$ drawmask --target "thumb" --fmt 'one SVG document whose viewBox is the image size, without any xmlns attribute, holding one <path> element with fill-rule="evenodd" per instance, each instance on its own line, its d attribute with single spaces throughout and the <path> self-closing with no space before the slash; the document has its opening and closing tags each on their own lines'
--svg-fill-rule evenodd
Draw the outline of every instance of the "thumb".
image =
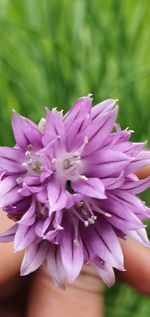
<svg viewBox="0 0 150 317">
<path fill-rule="evenodd" d="M 14 254 L 13 249 L 13 243 L 0 243 L 0 286 L 1 286 L 7 282 L 5 281 L 7 281 L 13 277 L 18 273 L 19 275 L 19 268 L 21 263 L 22 257 L 22 252 L 17 252 L 19 253 Z M 0 212 L 0 233 L 5 231 L 6 230 L 15 223 L 9 219 L 8 219 L 4 212 L 3 213 L 1 209 Z"/>
<path fill-rule="evenodd" d="M 67 285 L 66 290 L 57 289 L 51 280 L 46 268 L 42 267 L 41 269 L 34 274 L 32 286 L 30 295 L 28 311 L 28 317 L 34 317 L 32 316 L 41 317 L 46 317 L 50 316 L 55 317 L 61 316 L 62 317 L 74 317 L 78 316 L 85 317 L 85 316 L 92 317 L 103 317 L 103 288 L 104 288 L 102 283 L 96 274 L 92 269 L 88 268 L 82 272 L 76 281 L 72 284 Z"/>
</svg>

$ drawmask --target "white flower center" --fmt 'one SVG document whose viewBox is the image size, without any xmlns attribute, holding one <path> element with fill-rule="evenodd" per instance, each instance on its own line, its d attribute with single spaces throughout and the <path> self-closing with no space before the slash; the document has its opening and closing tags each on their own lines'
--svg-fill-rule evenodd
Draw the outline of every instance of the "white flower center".
<svg viewBox="0 0 150 317">
<path fill-rule="evenodd" d="M 29 172 L 29 174 L 33 175 L 34 174 L 39 174 L 37 175 L 41 174 L 42 170 L 43 170 L 43 166 L 39 156 L 35 153 L 32 150 L 32 148 L 31 145 L 25 153 L 25 155 L 26 159 L 23 161 L 22 166 L 24 168 Z"/>
<path fill-rule="evenodd" d="M 82 172 L 84 171 L 83 164 L 84 166 L 83 161 L 81 158 L 81 154 L 84 148 L 88 142 L 88 138 L 86 137 L 85 136 L 83 143 L 79 149 L 77 151 L 71 152 L 60 153 L 60 155 L 55 158 L 52 159 L 52 162 L 54 170 L 58 176 L 66 181 L 71 181 L 76 180 L 82 177 L 83 177 Z"/>
<path fill-rule="evenodd" d="M 77 152 L 73 153 L 66 153 L 58 158 L 57 159 L 53 159 L 52 161 L 54 169 L 54 170 L 58 176 L 66 181 L 69 180 L 75 180 L 79 178 L 81 173 L 82 168 L 82 164 L 80 154 Z"/>
</svg>

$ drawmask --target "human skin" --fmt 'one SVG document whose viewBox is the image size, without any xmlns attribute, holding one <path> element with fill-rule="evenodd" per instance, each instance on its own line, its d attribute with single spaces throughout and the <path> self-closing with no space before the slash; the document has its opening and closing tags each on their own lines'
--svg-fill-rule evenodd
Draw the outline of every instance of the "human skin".
<svg viewBox="0 0 150 317">
<path fill-rule="evenodd" d="M 71 317 L 82 317 L 86 316 L 91 317 L 103 317 L 103 292 L 104 286 L 94 271 L 89 267 L 84 268 L 78 279 L 71 285 L 67 286 L 66 291 L 59 290 L 52 283 L 45 267 L 40 268 L 38 271 L 26 278 L 19 277 L 19 269 L 23 254 L 21 253 L 13 254 L 13 243 L 7 244 L 0 244 L 0 316 L 7 317 L 21 317 L 25 316 L 30 317 L 36 316 L 37 317 L 60 317 Z M 150 249 L 143 246 L 136 241 L 130 238 L 124 241 L 120 241 L 124 255 L 126 272 L 117 272 L 117 277 L 119 278 L 133 287 L 143 294 L 150 295 Z M 10 226 L 12 222 L 6 217 L 4 213 L 0 213 L 0 233 Z M 141 170 L 137 173 L 140 178 L 144 178 L 150 174 L 150 166 Z M 23 315 L 24 311 L 24 300 L 26 300 L 27 306 L 27 312 Z M 9 311 L 7 303 L 11 300 L 12 305 L 11 312 Z M 23 309 L 21 309 L 19 302 L 23 305 Z"/>
</svg>

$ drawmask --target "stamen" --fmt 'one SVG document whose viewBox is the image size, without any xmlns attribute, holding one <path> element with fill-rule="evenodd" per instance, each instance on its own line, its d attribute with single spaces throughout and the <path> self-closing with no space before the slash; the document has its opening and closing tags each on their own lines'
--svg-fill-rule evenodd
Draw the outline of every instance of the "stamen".
<svg viewBox="0 0 150 317">
<path fill-rule="evenodd" d="M 77 203 L 77 208 L 80 208 L 84 206 L 84 202 L 83 201 L 79 201 L 81 202 Z"/>
<path fill-rule="evenodd" d="M 73 243 L 77 246 L 79 246 L 79 241 L 76 239 L 74 239 Z"/>
<path fill-rule="evenodd" d="M 25 156 L 28 158 L 32 157 L 31 156 L 31 152 L 27 150 L 25 153 Z"/>
<path fill-rule="evenodd" d="M 93 215 L 90 217 L 94 220 L 97 220 L 97 216 Z"/>
<path fill-rule="evenodd" d="M 43 167 L 40 161 L 36 161 L 33 163 L 32 170 L 38 174 L 42 171 Z"/>
<path fill-rule="evenodd" d="M 19 185 L 23 183 L 23 177 L 19 177 L 16 179 L 16 183 Z"/>
<path fill-rule="evenodd" d="M 79 154 L 80 154 L 80 156 L 83 151 L 85 147 L 88 143 L 89 140 L 87 135 L 86 137 L 85 135 L 83 143 L 78 150 Z"/>
<path fill-rule="evenodd" d="M 84 143 L 85 145 L 88 144 L 89 140 L 88 136 L 85 136 L 84 139 Z"/>
<path fill-rule="evenodd" d="M 87 220 L 84 221 L 84 226 L 87 227 L 89 226 L 89 221 Z"/>
<path fill-rule="evenodd" d="M 88 222 L 91 224 L 94 224 L 95 222 L 95 220 L 91 218 L 88 218 Z"/>
<path fill-rule="evenodd" d="M 112 215 L 110 213 L 104 212 L 104 215 L 107 217 L 112 217 Z"/>
<path fill-rule="evenodd" d="M 84 175 L 80 175 L 80 179 L 83 180 L 88 181 L 88 178 Z"/>
<path fill-rule="evenodd" d="M 28 165 L 27 162 L 23 162 L 22 165 L 23 168 L 27 168 Z"/>
<path fill-rule="evenodd" d="M 97 217 L 98 216 L 95 216 L 89 202 L 87 201 L 86 200 L 86 204 L 87 208 L 89 213 L 90 211 L 91 217 L 92 219 L 97 219 Z M 95 217 L 96 217 L 96 218 L 95 218 Z"/>
<path fill-rule="evenodd" d="M 88 220 L 84 220 L 84 218 L 82 218 L 79 212 L 74 208 L 73 209 L 72 208 L 73 212 L 77 217 L 79 219 L 83 222 L 86 227 L 86 224 L 84 223 L 88 223 L 87 227 L 89 224 Z"/>
</svg>

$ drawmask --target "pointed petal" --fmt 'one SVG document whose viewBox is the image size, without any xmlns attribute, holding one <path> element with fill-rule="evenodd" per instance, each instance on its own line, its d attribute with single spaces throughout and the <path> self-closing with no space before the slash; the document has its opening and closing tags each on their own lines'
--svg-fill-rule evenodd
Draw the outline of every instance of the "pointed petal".
<svg viewBox="0 0 150 317">
<path fill-rule="evenodd" d="M 29 227 L 19 224 L 15 237 L 14 242 L 14 252 L 19 251 L 24 249 L 33 243 L 33 242 L 36 238 L 35 231 L 33 226 Z"/>
<path fill-rule="evenodd" d="M 124 171 L 122 171 L 118 177 L 112 178 L 104 178 L 103 181 L 104 186 L 106 190 L 110 190 L 118 188 L 122 187 L 121 186 L 124 182 Z"/>
<path fill-rule="evenodd" d="M 108 218 L 109 223 L 113 226 L 117 228 L 123 232 L 127 234 L 128 231 L 132 230 L 136 230 L 140 228 L 143 228 L 144 226 L 140 220 L 131 210 L 128 205 L 122 203 L 122 201 L 116 200 L 114 196 L 109 194 L 109 198 L 106 203 L 105 201 L 100 203 L 101 207 L 102 210 L 106 210 L 106 216 L 107 218 L 107 213 L 110 213 L 110 216 Z"/>
<path fill-rule="evenodd" d="M 53 147 L 57 149 L 62 148 L 62 150 L 65 146 L 65 130 L 64 126 L 62 113 L 55 110 L 50 111 L 48 110 L 47 110 L 45 127 L 44 131 L 44 135 L 42 139 L 44 145 L 46 146 L 49 142 L 53 142 L 54 141 Z"/>
<path fill-rule="evenodd" d="M 67 114 L 64 119 L 64 123 L 65 125 L 66 131 L 69 131 L 69 136 L 67 139 L 67 149 L 70 150 L 71 150 L 74 145 L 75 138 L 76 138 L 78 134 L 82 132 L 85 128 L 89 122 L 90 118 L 90 112 L 92 103 L 92 99 L 89 97 L 81 97 L 81 98 L 77 100 L 77 101 L 71 109 Z"/>
<path fill-rule="evenodd" d="M 45 203 L 47 200 L 47 192 L 46 188 L 43 187 L 43 188 L 40 192 L 36 193 L 36 196 L 39 201 L 43 203 Z"/>
<path fill-rule="evenodd" d="M 86 156 L 92 153 L 101 147 L 105 140 L 107 139 L 111 132 L 114 125 L 118 110 L 117 109 L 117 108 L 113 110 L 107 113 L 107 112 L 101 115 L 101 117 L 97 120 L 92 121 L 90 125 L 83 131 L 83 135 L 88 137 L 89 141 L 85 148 L 83 152 L 83 156 Z"/>
<path fill-rule="evenodd" d="M 73 282 L 76 279 L 80 272 L 81 271 L 84 259 L 83 256 L 83 249 L 81 240 L 80 239 L 78 245 L 77 245 L 74 243 L 73 232 L 71 225 L 67 227 L 67 230 L 64 230 L 62 236 L 61 244 L 60 249 L 61 247 L 61 253 L 62 261 L 64 268 L 66 272 L 67 279 L 69 282 Z"/>
<path fill-rule="evenodd" d="M 61 209 L 62 209 L 66 206 L 67 200 L 67 195 L 65 190 L 59 183 L 59 182 L 54 179 L 48 183 L 48 194 L 49 206 L 49 210 L 50 214 L 55 211 Z"/>
<path fill-rule="evenodd" d="M 31 273 L 40 267 L 45 261 L 47 256 L 48 248 L 48 244 L 37 243 L 37 244 L 34 243 L 28 248 L 23 259 L 23 261 L 21 267 L 21 275 L 23 276 Z"/>
<path fill-rule="evenodd" d="M 98 234 L 104 242 L 107 247 L 110 251 L 115 259 L 116 259 L 118 265 L 122 270 L 124 267 L 124 261 L 121 247 L 119 243 L 119 241 L 112 227 L 104 218 L 101 219 L 96 221 L 96 229 Z"/>
<path fill-rule="evenodd" d="M 60 249 L 54 246 L 51 246 L 49 249 L 47 256 L 47 262 L 48 270 L 56 286 L 62 289 L 66 288 L 65 287 L 66 276 L 62 261 L 60 251 Z"/>
<path fill-rule="evenodd" d="M 55 214 L 55 217 L 53 221 L 53 225 L 55 229 L 59 229 L 62 228 L 61 225 L 62 220 L 63 216 L 63 211 L 61 210 L 57 210 Z"/>
<path fill-rule="evenodd" d="M 134 194 L 140 193 L 144 191 L 150 187 L 150 176 L 146 178 L 141 180 L 137 180 L 133 182 L 128 181 L 124 183 L 121 187 L 121 189 L 125 190 L 129 190 L 131 194 L 136 195 Z"/>
<path fill-rule="evenodd" d="M 21 198 L 21 196 L 17 191 L 19 187 L 18 186 L 16 183 L 16 177 L 9 176 L 7 177 L 1 181 L 0 182 L 0 208 L 4 208 L 5 206 L 10 205 L 20 200 Z"/>
<path fill-rule="evenodd" d="M 113 192 L 113 199 L 120 202 L 122 206 L 123 206 L 130 209 L 132 211 L 136 213 L 136 210 L 145 211 L 145 206 L 140 198 L 135 196 L 127 190 L 115 189 Z M 112 196 L 112 194 L 109 194 L 109 196 Z"/>
<path fill-rule="evenodd" d="M 42 146 L 41 139 L 41 135 L 42 135 L 37 126 L 30 120 L 22 116 L 21 116 L 14 111 L 13 114 L 12 120 L 12 124 L 14 135 L 17 145 L 19 145 L 20 148 L 25 149 L 30 144 L 36 147 L 40 147 Z"/>
<path fill-rule="evenodd" d="M 35 208 L 36 207 L 35 204 L 34 200 L 33 200 L 29 208 L 18 223 L 25 226 L 31 226 L 34 222 L 36 217 Z"/>
<path fill-rule="evenodd" d="M 148 247 L 150 247 L 150 241 L 148 239 L 147 233 L 145 229 L 143 228 L 135 231 L 130 231 L 128 234 L 128 236 L 133 237 L 131 238 L 135 239 L 145 246 Z"/>
<path fill-rule="evenodd" d="M 16 177 L 12 176 L 7 176 L 9 177 L 6 177 L 2 180 L 0 182 L 0 197 L 6 194 L 11 190 L 17 185 L 16 182 Z"/>
<path fill-rule="evenodd" d="M 102 178 L 110 177 L 114 175 L 119 175 L 125 168 L 129 163 L 131 159 L 125 154 L 119 151 L 107 150 L 109 149 L 105 150 L 101 150 L 97 151 L 93 154 L 92 154 L 85 158 L 85 168 L 87 176 L 96 176 Z"/>
<path fill-rule="evenodd" d="M 150 151 L 142 151 L 140 152 L 139 153 L 135 158 L 135 160 L 133 160 L 133 161 L 129 166 L 128 170 L 126 171 L 129 173 L 133 173 L 139 169 L 139 168 L 144 167 L 148 165 L 150 165 Z"/>
<path fill-rule="evenodd" d="M 2 233 L 0 233 L 0 242 L 2 243 L 6 242 L 10 242 L 14 240 L 14 237 L 18 226 L 16 223 L 15 225 L 9 228 L 9 229 Z"/>
<path fill-rule="evenodd" d="M 86 97 L 83 97 L 79 98 L 76 102 L 68 112 L 65 116 L 64 118 L 64 122 L 66 129 L 66 131 L 70 130 L 70 129 L 74 123 L 76 121 L 80 120 L 81 116 L 83 122 L 85 118 L 86 120 L 87 115 L 89 115 L 91 110 L 92 102 L 92 98 L 89 96 Z"/>
<path fill-rule="evenodd" d="M 105 100 L 98 104 L 93 107 L 91 111 L 91 119 L 94 120 L 103 113 L 106 112 L 110 111 L 111 110 L 115 107 L 117 100 L 113 99 L 109 99 Z"/>
<path fill-rule="evenodd" d="M 98 258 L 97 257 L 94 261 L 94 267 L 96 271 L 101 278 L 108 287 L 111 287 L 115 282 L 115 276 L 113 268 L 108 264 L 107 263 L 102 261 Z"/>
<path fill-rule="evenodd" d="M 113 267 L 117 268 L 117 269 L 121 270 L 123 269 L 122 264 L 122 258 L 117 261 L 113 253 L 109 247 L 102 238 L 98 231 L 96 230 L 94 225 L 92 225 L 92 229 L 90 225 L 88 228 L 83 228 L 82 232 L 84 241 L 84 245 L 85 243 L 88 250 L 88 251 L 91 255 L 92 258 L 94 258 L 97 256 L 101 258 L 104 261 Z"/>
<path fill-rule="evenodd" d="M 4 170 L 8 172 L 15 173 L 22 172 L 23 170 L 23 169 L 20 162 L 24 159 L 24 155 L 22 151 L 20 149 L 5 147 L 0 147 L 0 170 Z"/>
<path fill-rule="evenodd" d="M 72 187 L 74 191 L 86 196 L 89 196 L 94 198 L 105 199 L 106 197 L 105 193 L 105 189 L 103 183 L 100 179 L 96 178 L 90 178 L 87 180 L 80 180 L 72 182 Z"/>
</svg>

